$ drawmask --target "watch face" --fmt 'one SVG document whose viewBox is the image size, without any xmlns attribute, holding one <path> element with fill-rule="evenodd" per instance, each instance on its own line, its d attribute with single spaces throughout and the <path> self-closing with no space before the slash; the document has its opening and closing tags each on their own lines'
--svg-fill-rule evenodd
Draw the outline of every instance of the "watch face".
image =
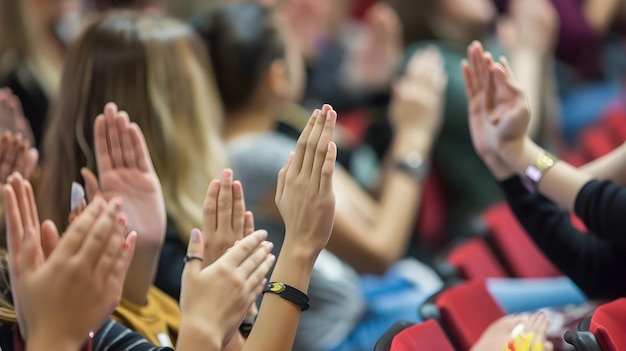
<svg viewBox="0 0 626 351">
<path fill-rule="evenodd" d="M 266 289 L 268 291 L 274 293 L 281 293 L 285 291 L 286 289 L 285 285 L 281 283 L 269 283 Z"/>
</svg>

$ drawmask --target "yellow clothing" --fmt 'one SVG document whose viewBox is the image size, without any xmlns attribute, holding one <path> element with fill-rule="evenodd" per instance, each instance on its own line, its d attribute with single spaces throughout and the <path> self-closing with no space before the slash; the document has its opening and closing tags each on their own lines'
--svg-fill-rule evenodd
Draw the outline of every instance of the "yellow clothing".
<svg viewBox="0 0 626 351">
<path fill-rule="evenodd" d="M 156 287 L 152 286 L 148 292 L 146 305 L 139 306 L 123 299 L 113 314 L 112 318 L 121 324 L 139 333 L 152 343 L 158 346 L 174 348 L 181 321 L 181 313 L 177 301 L 167 295 Z"/>
</svg>

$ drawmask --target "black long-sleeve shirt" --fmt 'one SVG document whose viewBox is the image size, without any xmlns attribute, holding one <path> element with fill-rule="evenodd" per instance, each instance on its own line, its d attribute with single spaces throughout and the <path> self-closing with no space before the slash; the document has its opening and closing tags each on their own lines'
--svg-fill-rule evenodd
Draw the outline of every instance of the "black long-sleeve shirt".
<svg viewBox="0 0 626 351">
<path fill-rule="evenodd" d="M 522 186 L 519 176 L 500 182 L 506 198 L 515 216 L 545 255 L 552 261 L 559 270 L 571 278 L 590 299 L 613 299 L 626 296 L 626 189 L 611 182 L 592 180 L 583 187 L 577 196 L 575 204 L 575 212 L 583 221 L 589 230 L 588 233 L 581 232 L 571 224 L 569 213 L 541 195 L 530 193 Z"/>
</svg>

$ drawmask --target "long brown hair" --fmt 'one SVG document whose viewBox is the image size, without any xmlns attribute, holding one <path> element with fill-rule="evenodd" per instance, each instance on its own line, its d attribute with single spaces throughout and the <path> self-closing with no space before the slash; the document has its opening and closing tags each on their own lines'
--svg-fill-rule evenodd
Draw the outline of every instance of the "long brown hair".
<svg viewBox="0 0 626 351">
<path fill-rule="evenodd" d="M 205 47 L 193 30 L 183 23 L 167 18 L 132 12 L 124 11 L 109 13 L 89 25 L 69 50 L 63 75 L 58 103 L 54 108 L 49 128 L 44 139 L 44 168 L 39 200 L 42 214 L 62 227 L 67 225 L 71 181 L 80 180 L 80 168 L 85 166 L 96 172 L 93 143 L 94 119 L 108 101 L 116 102 L 143 130 L 154 165 L 162 186 L 169 218 L 173 220 L 184 239 L 191 228 L 201 225 L 202 203 L 206 187 L 211 179 L 217 177 L 224 164 L 224 154 L 220 137 L 222 114 L 217 91 L 211 79 L 212 73 Z"/>
</svg>

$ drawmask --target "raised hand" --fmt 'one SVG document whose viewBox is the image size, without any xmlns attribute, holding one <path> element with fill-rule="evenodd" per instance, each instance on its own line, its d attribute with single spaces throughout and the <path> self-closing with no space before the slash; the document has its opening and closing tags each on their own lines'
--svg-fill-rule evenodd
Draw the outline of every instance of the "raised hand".
<svg viewBox="0 0 626 351">
<path fill-rule="evenodd" d="M 447 78 L 442 58 L 438 50 L 433 47 L 428 47 L 413 54 L 407 66 L 405 75 L 395 84 L 390 107 L 390 115 L 391 123 L 398 134 L 410 134 L 410 139 L 425 139 L 431 141 L 436 137 L 443 121 L 442 115 L 443 99 L 447 82 Z"/>
<path fill-rule="evenodd" d="M 29 141 L 20 134 L 14 134 L 8 131 L 5 131 L 0 139 L 0 184 L 6 183 L 8 176 L 14 172 L 17 172 L 23 175 L 27 179 L 31 177 L 37 165 L 39 155 L 37 150 L 31 147 Z"/>
<path fill-rule="evenodd" d="M 365 27 L 355 41 L 349 52 L 346 64 L 349 79 L 353 85 L 364 86 L 373 90 L 379 90 L 388 88 L 401 60 L 402 52 L 402 24 L 396 13 L 387 3 L 377 3 L 370 8 L 365 17 Z"/>
<path fill-rule="evenodd" d="M 236 332 L 251 304 L 258 298 L 266 282 L 265 277 L 274 262 L 275 257 L 270 254 L 273 246 L 270 242 L 263 241 L 267 238 L 267 231 L 257 231 L 244 238 L 213 263 L 203 268 L 204 246 L 202 233 L 195 229 L 191 232 L 188 250 L 188 261 L 183 272 L 180 304 L 183 320 L 177 348 L 183 348 L 182 342 L 190 340 L 185 333 L 192 324 L 195 331 L 213 338 L 217 347 L 221 350 Z"/>
<path fill-rule="evenodd" d="M 334 220 L 335 204 L 335 198 L 333 190 L 333 175 L 337 151 L 336 146 L 332 141 L 335 128 L 337 115 L 330 105 L 324 105 L 321 110 L 315 110 L 298 140 L 296 150 L 279 173 L 275 201 L 285 224 L 286 235 L 283 248 L 293 245 L 316 255 L 328 244 Z"/>
<path fill-rule="evenodd" d="M 106 199 L 117 197 L 123 198 L 122 210 L 126 217 L 126 228 L 138 232 L 137 253 L 128 273 L 129 277 L 124 290 L 124 297 L 139 305 L 144 304 L 147 292 L 153 281 L 159 254 L 165 236 L 166 224 L 166 210 L 160 182 L 153 167 L 145 139 L 138 125 L 129 121 L 129 116 L 123 111 L 118 111 L 115 103 L 109 103 L 105 106 L 104 114 L 97 117 L 94 125 L 95 151 L 100 183 L 90 170 L 84 168 L 81 172 L 85 181 L 87 196 L 92 199 L 97 193 Z"/>
<path fill-rule="evenodd" d="M 9 257 L 9 267 L 14 302 L 21 330 L 29 345 L 43 346 L 53 338 L 67 349 L 77 349 L 86 339 L 89 332 L 99 328 L 119 302 L 126 271 L 131 260 L 137 235 L 133 232 L 126 238 L 118 220 L 121 199 L 115 199 L 107 204 L 99 197 L 71 225 L 47 258 L 42 248 L 35 203 L 30 184 L 16 174 L 3 189 L 6 209 Z M 43 231 L 58 238 L 58 233 L 53 223 L 44 222 Z"/>
<path fill-rule="evenodd" d="M 30 144 L 34 146 L 35 142 L 31 127 L 24 115 L 21 103 L 18 97 L 14 95 L 12 91 L 8 88 L 0 88 L 0 132 L 4 133 L 4 132 L 8 131 L 14 134 L 21 134 Z"/>
<path fill-rule="evenodd" d="M 523 49 L 532 50 L 543 57 L 552 53 L 558 35 L 559 23 L 558 15 L 551 1 L 547 0 L 511 0 L 509 8 L 509 23 L 511 33 L 504 33 L 508 42 L 505 44 L 509 50 Z"/>
<path fill-rule="evenodd" d="M 469 104 L 470 128 L 475 148 L 479 154 L 487 157 L 491 154 L 505 152 L 512 147 L 520 146 L 524 139 L 530 119 L 530 113 L 525 96 L 512 77 L 505 58 L 501 58 L 499 63 L 494 63 L 491 54 L 484 52 L 480 43 L 474 42 L 468 48 L 468 61 L 463 62 L 463 69 Z"/>
<path fill-rule="evenodd" d="M 222 174 L 221 180 L 214 180 L 209 184 L 203 205 L 203 223 L 204 245 L 205 249 L 204 254 L 204 264 L 209 265 L 223 255 L 236 241 L 241 239 L 254 231 L 254 224 L 252 212 L 246 210 L 243 190 L 241 182 L 237 181 L 233 181 L 233 171 L 230 169 L 225 169 Z"/>
</svg>

